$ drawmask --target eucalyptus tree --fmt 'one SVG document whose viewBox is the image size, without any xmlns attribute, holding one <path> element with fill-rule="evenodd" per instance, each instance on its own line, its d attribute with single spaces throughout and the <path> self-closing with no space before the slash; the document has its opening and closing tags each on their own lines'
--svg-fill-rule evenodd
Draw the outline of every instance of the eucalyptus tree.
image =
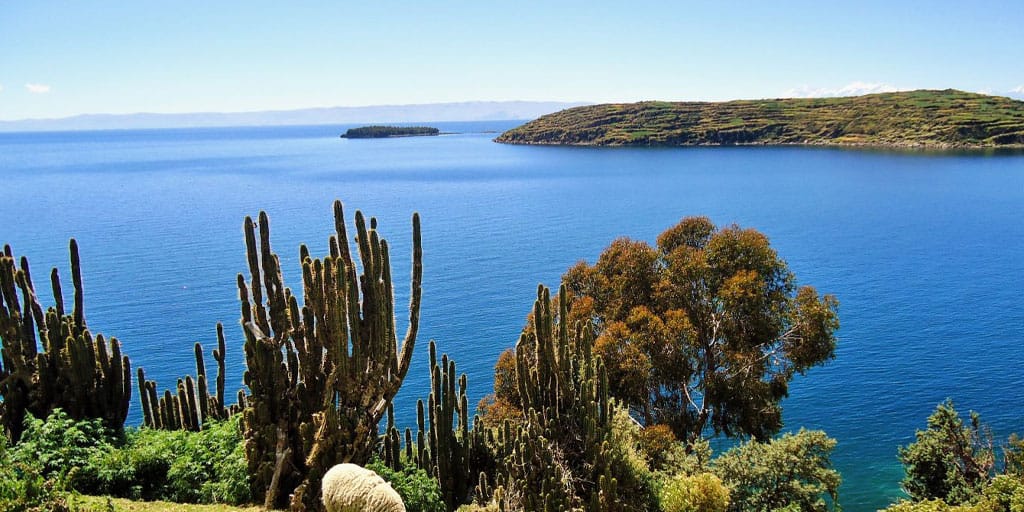
<svg viewBox="0 0 1024 512">
<path fill-rule="evenodd" d="M 592 266 L 583 261 L 570 268 L 562 278 L 572 304 L 571 317 L 589 320 L 596 332 L 595 351 L 606 363 L 613 396 L 626 403 L 647 424 L 668 424 L 679 438 L 691 441 L 708 434 L 768 439 L 782 427 L 780 401 L 787 396 L 791 379 L 835 357 L 838 302 L 832 295 L 820 295 L 812 286 L 797 286 L 795 277 L 761 232 L 732 225 L 720 228 L 704 217 L 689 217 L 659 235 L 656 246 L 622 237 L 613 242 Z"/>
</svg>

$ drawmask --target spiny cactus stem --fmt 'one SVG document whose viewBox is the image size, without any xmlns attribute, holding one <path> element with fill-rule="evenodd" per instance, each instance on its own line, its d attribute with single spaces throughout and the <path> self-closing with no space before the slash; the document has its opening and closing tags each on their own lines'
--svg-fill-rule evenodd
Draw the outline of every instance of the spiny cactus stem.
<svg viewBox="0 0 1024 512">
<path fill-rule="evenodd" d="M 69 249 L 71 260 L 71 267 L 74 290 L 74 309 L 73 313 L 76 329 L 80 330 L 85 328 L 84 302 L 84 291 L 80 265 L 79 248 L 76 240 L 72 238 L 69 243 Z"/>
</svg>

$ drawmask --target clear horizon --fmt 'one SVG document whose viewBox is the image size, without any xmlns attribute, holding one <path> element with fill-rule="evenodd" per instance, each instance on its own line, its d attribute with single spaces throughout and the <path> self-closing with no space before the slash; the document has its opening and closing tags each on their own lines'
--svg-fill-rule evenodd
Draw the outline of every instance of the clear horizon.
<svg viewBox="0 0 1024 512">
<path fill-rule="evenodd" d="M 950 88 L 1024 98 L 1024 69 L 1011 63 L 1024 61 L 1019 29 L 1024 23 L 1024 2 L 996 1 L 967 4 L 942 0 L 927 7 L 873 0 L 835 9 L 802 0 L 777 6 L 747 5 L 740 9 L 701 2 L 666 5 L 643 1 L 626 10 L 610 2 L 552 4 L 531 2 L 502 6 L 460 3 L 345 5 L 323 2 L 284 6 L 272 2 L 210 3 L 188 0 L 167 7 L 105 1 L 82 4 L 45 1 L 0 4 L 0 120 L 60 118 L 88 114 L 241 112 L 483 101 L 625 102 L 656 99 L 706 101 L 784 97 L 854 95 L 895 90 Z"/>
</svg>

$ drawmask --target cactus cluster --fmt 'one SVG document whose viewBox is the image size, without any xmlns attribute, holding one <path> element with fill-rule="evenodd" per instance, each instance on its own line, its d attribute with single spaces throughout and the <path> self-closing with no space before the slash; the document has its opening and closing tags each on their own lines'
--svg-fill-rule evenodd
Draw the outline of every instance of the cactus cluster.
<svg viewBox="0 0 1024 512">
<path fill-rule="evenodd" d="M 480 422 L 474 417 L 474 425 L 470 424 L 468 415 L 467 378 L 465 374 L 457 377 L 456 364 L 445 353 L 438 362 L 435 343 L 432 339 L 429 346 L 431 389 L 426 405 L 422 399 L 417 402 L 417 431 L 414 442 L 411 429 L 405 429 L 405 455 L 403 463 L 401 439 L 393 421 L 393 412 L 389 410 L 387 427 L 383 437 L 383 452 L 385 465 L 397 470 L 405 463 L 411 463 L 424 470 L 438 481 L 442 497 L 449 510 L 454 510 L 466 502 L 474 491 L 473 483 L 479 471 L 486 467 L 488 448 L 484 431 L 472 427 Z"/>
<path fill-rule="evenodd" d="M 60 408 L 76 419 L 99 418 L 108 428 L 121 429 L 126 419 L 131 391 L 130 359 L 121 353 L 120 343 L 114 338 L 106 339 L 101 335 L 92 336 L 87 326 L 83 306 L 84 294 L 77 241 L 71 239 L 69 248 L 74 294 L 73 311 L 66 315 L 61 284 L 57 270 L 53 269 L 50 274 L 54 305 L 44 311 L 35 290 L 27 258 L 21 257 L 18 266 L 11 247 L 6 245 L 0 257 L 0 342 L 3 346 L 0 361 L 0 396 L 2 400 L 0 415 L 5 435 L 14 442 L 20 438 L 26 413 L 39 418 L 48 416 L 53 409 Z"/>
<path fill-rule="evenodd" d="M 197 377 L 187 376 L 183 379 L 178 379 L 176 393 L 166 389 L 161 397 L 157 392 L 157 382 L 147 381 L 142 367 L 137 368 L 137 380 L 143 412 L 144 425 L 150 428 L 173 430 L 184 430 L 199 431 L 208 420 L 223 420 L 245 408 L 245 390 L 239 390 L 236 404 L 225 407 L 225 357 L 226 347 L 223 324 L 217 323 L 218 348 L 211 353 L 217 363 L 216 394 L 210 395 L 202 347 L 200 343 L 195 343 L 194 350 Z"/>
<path fill-rule="evenodd" d="M 525 331 L 516 346 L 516 381 L 525 416 L 520 425 L 512 426 L 507 421 L 496 437 L 495 452 L 499 459 L 493 499 L 503 509 L 521 508 L 530 511 L 586 509 L 600 511 L 616 509 L 615 489 L 616 483 L 609 460 L 611 402 L 609 398 L 607 377 L 602 363 L 592 352 L 592 330 L 581 324 L 569 326 L 569 304 L 564 286 L 559 292 L 556 317 L 548 288 L 540 286 L 534 307 L 532 328 Z M 488 483 L 478 486 L 486 493 Z"/>
<path fill-rule="evenodd" d="M 418 214 L 413 216 L 413 259 L 408 331 L 399 347 L 395 326 L 394 303 L 388 243 L 377 234 L 375 219 L 370 219 L 369 230 L 361 212 L 355 214 L 356 240 L 362 272 L 359 276 L 350 250 L 342 203 L 334 202 L 335 234 L 329 240 L 330 254 L 321 259 L 311 258 L 305 245 L 299 248 L 303 274 L 302 304 L 283 283 L 278 256 L 271 249 L 268 216 L 262 211 L 257 222 L 247 217 L 244 226 L 250 281 L 238 275 L 247 368 L 243 379 L 250 391 L 243 416 L 246 453 L 254 495 L 262 496 L 268 509 L 290 505 L 295 510 L 314 510 L 320 507 L 320 480 L 329 468 L 342 462 L 367 463 L 377 444 L 379 423 L 400 388 L 410 364 L 418 328 L 422 273 L 422 255 Z"/>
<path fill-rule="evenodd" d="M 517 422 L 505 422 L 496 428 L 487 428 L 476 418 L 469 424 L 465 374 L 457 378 L 455 363 L 444 354 L 438 362 L 435 344 L 430 342 L 431 392 L 428 401 L 417 402 L 417 433 L 407 428 L 401 436 L 390 411 L 381 449 L 385 464 L 396 470 L 406 463 L 421 467 L 437 480 L 448 510 L 455 510 L 472 496 L 481 505 L 492 502 L 502 510 L 546 511 L 551 510 L 579 510 L 612 511 L 620 509 L 609 442 L 612 406 L 605 369 L 592 350 L 592 329 L 583 324 L 569 326 L 569 305 L 564 288 L 558 296 L 557 312 L 553 310 L 549 289 L 540 286 L 530 327 L 524 331 L 516 347 L 516 384 L 524 416 Z"/>
</svg>

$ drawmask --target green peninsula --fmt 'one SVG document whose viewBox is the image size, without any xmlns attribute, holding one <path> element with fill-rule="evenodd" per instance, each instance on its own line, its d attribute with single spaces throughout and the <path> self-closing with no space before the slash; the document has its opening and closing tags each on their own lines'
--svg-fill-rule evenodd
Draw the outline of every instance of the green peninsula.
<svg viewBox="0 0 1024 512">
<path fill-rule="evenodd" d="M 932 148 L 1024 147 L 1024 101 L 947 89 L 873 94 L 855 97 L 746 100 L 722 102 L 670 102 L 650 101 L 628 104 L 603 104 L 571 108 L 547 115 L 503 133 L 495 142 L 516 144 L 620 146 L 761 145 L 849 145 Z"/>
<path fill-rule="evenodd" d="M 413 136 L 435 136 L 440 134 L 439 128 L 420 126 L 407 127 L 391 126 L 382 126 L 376 125 L 349 129 L 340 137 L 352 139 L 373 138 L 404 137 Z"/>
</svg>

